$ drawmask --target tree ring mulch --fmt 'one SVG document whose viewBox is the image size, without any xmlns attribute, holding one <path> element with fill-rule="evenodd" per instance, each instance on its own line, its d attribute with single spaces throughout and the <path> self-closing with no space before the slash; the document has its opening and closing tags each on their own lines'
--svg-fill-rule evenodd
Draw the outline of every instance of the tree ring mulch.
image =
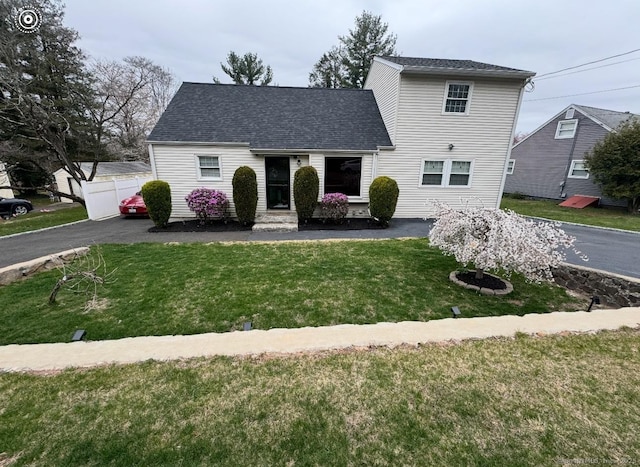
<svg viewBox="0 0 640 467">
<path fill-rule="evenodd" d="M 452 271 L 449 277 L 451 281 L 465 288 L 478 291 L 480 293 L 487 295 L 507 295 L 513 291 L 513 286 L 509 281 L 488 273 L 484 272 L 484 277 L 481 279 L 476 279 L 475 275 L 475 271 Z"/>
<path fill-rule="evenodd" d="M 203 223 L 200 220 L 197 219 L 193 220 L 189 220 L 173 222 L 168 223 L 167 227 L 161 228 L 154 226 L 148 229 L 148 231 L 153 233 L 172 232 L 224 232 L 247 231 L 252 229 L 252 224 L 245 225 L 233 220 L 214 220 Z"/>
<path fill-rule="evenodd" d="M 298 231 L 330 230 L 344 231 L 345 230 L 359 230 L 382 229 L 386 228 L 386 226 L 370 218 L 348 218 L 338 222 L 317 218 L 314 218 L 298 222 Z"/>
</svg>

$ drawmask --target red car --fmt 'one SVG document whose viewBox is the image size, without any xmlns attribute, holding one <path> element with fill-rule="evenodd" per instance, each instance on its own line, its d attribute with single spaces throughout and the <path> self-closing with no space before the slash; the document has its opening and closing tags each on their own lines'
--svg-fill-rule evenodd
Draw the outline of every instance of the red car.
<svg viewBox="0 0 640 467">
<path fill-rule="evenodd" d="M 142 196 L 140 192 L 138 192 L 132 196 L 121 201 L 119 205 L 119 209 L 121 214 L 125 216 L 148 216 L 147 209 Z"/>
</svg>

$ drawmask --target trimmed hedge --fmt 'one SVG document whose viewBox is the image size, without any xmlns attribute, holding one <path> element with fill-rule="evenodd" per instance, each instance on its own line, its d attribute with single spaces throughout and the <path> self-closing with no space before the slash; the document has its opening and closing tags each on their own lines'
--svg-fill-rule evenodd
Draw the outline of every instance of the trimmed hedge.
<svg viewBox="0 0 640 467">
<path fill-rule="evenodd" d="M 387 176 L 380 176 L 373 180 L 369 189 L 369 197 L 370 201 L 369 210 L 372 217 L 376 219 L 382 224 L 386 226 L 394 215 L 399 194 L 399 189 L 396 181 Z"/>
<path fill-rule="evenodd" d="M 255 171 L 251 168 L 247 166 L 241 166 L 235 172 L 232 180 L 233 192 L 233 199 L 237 216 L 240 223 L 247 226 L 255 221 L 258 199 L 257 177 Z"/>
<path fill-rule="evenodd" d="M 171 213 L 172 206 L 171 203 L 171 191 L 168 183 L 161 180 L 153 180 L 144 184 L 141 189 L 141 193 L 151 219 L 154 223 L 156 227 L 163 228 L 167 226 Z"/>
<path fill-rule="evenodd" d="M 296 210 L 299 220 L 307 220 L 311 218 L 317 205 L 319 192 L 319 178 L 316 169 L 311 166 L 306 166 L 296 170 L 294 177 L 294 185 L 293 190 Z"/>
</svg>

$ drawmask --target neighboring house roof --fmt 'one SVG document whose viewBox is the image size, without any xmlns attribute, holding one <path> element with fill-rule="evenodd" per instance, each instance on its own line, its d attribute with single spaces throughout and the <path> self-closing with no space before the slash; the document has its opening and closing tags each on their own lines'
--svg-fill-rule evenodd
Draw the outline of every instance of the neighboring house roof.
<svg viewBox="0 0 640 467">
<path fill-rule="evenodd" d="M 623 112 L 597 108 L 593 107 L 572 104 L 556 114 L 513 146 L 514 148 L 522 143 L 563 114 L 565 114 L 568 110 L 573 108 L 592 120 L 597 124 L 609 131 L 613 131 L 622 123 L 632 118 L 640 119 L 640 115 L 634 114 L 627 111 Z"/>
<path fill-rule="evenodd" d="M 633 117 L 640 117 L 627 111 L 626 112 L 622 112 L 573 104 L 572 106 L 587 116 L 600 122 L 607 126 L 609 130 L 616 129 L 620 124 Z"/>
<path fill-rule="evenodd" d="M 407 72 L 439 74 L 447 74 L 451 73 L 469 75 L 503 77 L 526 78 L 535 76 L 534 72 L 527 71 L 479 62 L 467 60 L 423 58 L 405 57 L 383 56 L 378 58 L 393 63 L 402 67 L 402 71 Z"/>
<path fill-rule="evenodd" d="M 132 161 L 134 162 L 99 162 L 97 167 L 96 176 L 112 176 L 129 174 L 153 172 L 149 164 L 142 162 Z M 91 173 L 93 162 L 81 162 L 80 165 L 82 171 L 88 174 Z M 57 170 L 56 173 L 65 169 L 64 168 Z"/>
<path fill-rule="evenodd" d="M 147 139 L 152 142 L 247 143 L 253 149 L 273 149 L 375 150 L 379 147 L 392 145 L 371 90 L 285 87 L 196 83 L 184 82 Z"/>
</svg>

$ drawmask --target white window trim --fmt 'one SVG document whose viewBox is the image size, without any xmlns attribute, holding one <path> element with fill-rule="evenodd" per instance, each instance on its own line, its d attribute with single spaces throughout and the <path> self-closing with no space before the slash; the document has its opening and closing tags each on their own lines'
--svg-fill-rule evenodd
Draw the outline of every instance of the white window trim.
<svg viewBox="0 0 640 467">
<path fill-rule="evenodd" d="M 555 139 L 569 139 L 574 138 L 577 128 L 578 124 L 578 120 L 576 119 L 572 119 L 568 120 L 562 120 L 558 122 L 556 131 L 555 135 Z M 575 123 L 573 131 L 570 135 L 562 135 L 562 136 L 559 134 L 561 129 L 562 124 L 573 123 L 571 122 Z"/>
<path fill-rule="evenodd" d="M 435 158 L 425 158 L 421 160 L 420 164 L 418 187 L 423 189 L 436 188 L 443 188 L 454 189 L 458 188 L 465 189 L 470 189 L 472 186 L 475 161 L 474 159 L 457 159 Z M 444 162 L 441 184 L 439 185 L 423 185 L 422 181 L 424 173 L 424 164 L 428 161 L 440 161 Z M 452 162 L 470 162 L 468 185 L 450 185 L 449 183 L 451 174 Z"/>
<path fill-rule="evenodd" d="M 515 166 L 516 164 L 516 160 L 514 159 L 509 159 L 507 165 L 507 175 L 510 175 L 514 173 Z M 510 167 L 508 166 L 511 165 Z"/>
<path fill-rule="evenodd" d="M 460 116 L 469 115 L 470 108 L 472 97 L 473 92 L 474 82 L 470 81 L 445 81 L 444 95 L 441 112 L 442 115 L 458 115 Z M 465 107 L 465 113 L 457 112 L 445 112 L 448 97 L 449 87 L 451 84 L 468 85 L 469 87 L 469 91 L 467 99 L 467 104 Z"/>
<path fill-rule="evenodd" d="M 569 171 L 568 178 L 577 179 L 582 179 L 584 180 L 589 179 L 589 172 L 587 168 L 582 169 L 587 171 L 587 172 L 586 176 L 580 175 L 573 175 L 573 170 L 574 172 L 576 163 L 583 163 L 584 165 L 584 160 L 573 160 L 571 163 Z"/>
<path fill-rule="evenodd" d="M 196 176 L 198 181 L 223 181 L 223 171 L 222 156 L 218 154 L 194 154 L 194 160 L 196 172 Z M 220 175 L 219 177 L 206 177 L 202 176 L 200 164 L 200 157 L 214 157 L 218 158 L 218 160 Z"/>
</svg>

